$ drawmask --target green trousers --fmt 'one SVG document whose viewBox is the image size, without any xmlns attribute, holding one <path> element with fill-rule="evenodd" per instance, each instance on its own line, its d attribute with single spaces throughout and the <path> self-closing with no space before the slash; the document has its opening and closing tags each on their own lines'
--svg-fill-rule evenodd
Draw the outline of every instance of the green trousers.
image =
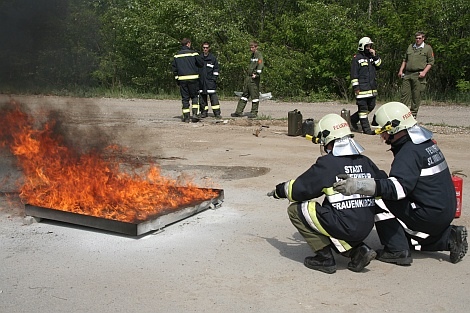
<svg viewBox="0 0 470 313">
<path fill-rule="evenodd" d="M 401 90 L 401 102 L 408 106 L 414 117 L 416 117 L 418 112 L 421 100 L 422 94 L 425 90 L 426 86 L 426 77 L 422 78 L 419 78 L 419 72 L 415 72 L 413 73 L 407 73 L 403 79 Z"/>
<path fill-rule="evenodd" d="M 241 97 L 238 103 L 235 113 L 242 114 L 244 110 L 248 100 L 251 96 L 252 104 L 251 112 L 254 116 L 258 114 L 259 106 L 259 90 L 260 78 L 258 77 L 253 79 L 251 76 L 245 78 L 242 96 Z"/>
<path fill-rule="evenodd" d="M 307 224 L 301 212 L 299 203 L 293 203 L 287 208 L 289 218 L 294 226 L 299 232 L 303 237 L 314 252 L 322 249 L 327 246 L 331 244 L 330 238 L 326 236 L 315 231 L 309 226 Z"/>
</svg>

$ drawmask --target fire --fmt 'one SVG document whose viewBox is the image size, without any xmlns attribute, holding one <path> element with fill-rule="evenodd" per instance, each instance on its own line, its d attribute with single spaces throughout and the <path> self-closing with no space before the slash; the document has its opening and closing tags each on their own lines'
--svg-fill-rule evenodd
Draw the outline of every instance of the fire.
<svg viewBox="0 0 470 313">
<path fill-rule="evenodd" d="M 2 122 L 0 126 L 0 148 L 8 147 L 17 158 L 18 164 L 22 169 L 25 178 L 20 188 L 20 197 L 23 202 L 32 205 L 127 222 L 136 222 L 183 207 L 197 201 L 210 200 L 218 195 L 217 190 L 200 188 L 191 182 L 180 183 L 173 179 L 162 177 L 159 166 L 153 165 L 142 174 L 129 174 L 120 170 L 120 163 L 116 159 L 106 160 L 102 154 L 95 151 L 80 154 L 75 148 L 65 146 L 63 137 L 53 132 L 55 121 L 49 121 L 39 128 L 34 128 L 35 123 L 33 118 L 22 110 L 16 102 L 10 101 L 8 108 L 0 112 Z M 120 151 L 118 146 L 112 146 L 107 149 Z"/>
</svg>

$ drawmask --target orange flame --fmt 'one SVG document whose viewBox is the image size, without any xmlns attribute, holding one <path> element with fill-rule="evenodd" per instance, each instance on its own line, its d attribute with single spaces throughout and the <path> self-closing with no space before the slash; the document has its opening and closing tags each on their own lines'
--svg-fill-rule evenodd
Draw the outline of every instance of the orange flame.
<svg viewBox="0 0 470 313">
<path fill-rule="evenodd" d="M 153 165 L 141 175 L 124 173 L 119 168 L 119 162 L 115 160 L 105 160 L 98 152 L 79 153 L 73 148 L 65 146 L 61 137 L 53 132 L 54 121 L 47 122 L 42 129 L 33 129 L 34 122 L 33 118 L 20 109 L 17 103 L 10 101 L 12 108 L 0 113 L 3 121 L 0 127 L 0 147 L 8 147 L 16 157 L 25 177 L 24 183 L 21 187 L 20 196 L 23 202 L 37 206 L 127 222 L 143 221 L 151 217 L 200 201 L 208 200 L 218 196 L 218 191 L 211 189 L 202 189 L 189 182 L 178 184 L 176 180 L 163 177 L 158 166 Z M 118 149 L 114 146 L 110 149 Z"/>
</svg>

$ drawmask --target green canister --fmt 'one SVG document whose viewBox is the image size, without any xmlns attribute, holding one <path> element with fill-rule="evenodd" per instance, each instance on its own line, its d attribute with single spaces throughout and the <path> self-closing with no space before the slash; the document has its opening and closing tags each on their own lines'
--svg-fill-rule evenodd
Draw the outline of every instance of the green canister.
<svg viewBox="0 0 470 313">
<path fill-rule="evenodd" d="M 291 136 L 300 136 L 302 133 L 302 116 L 301 112 L 296 109 L 288 112 L 288 135 Z"/>
</svg>

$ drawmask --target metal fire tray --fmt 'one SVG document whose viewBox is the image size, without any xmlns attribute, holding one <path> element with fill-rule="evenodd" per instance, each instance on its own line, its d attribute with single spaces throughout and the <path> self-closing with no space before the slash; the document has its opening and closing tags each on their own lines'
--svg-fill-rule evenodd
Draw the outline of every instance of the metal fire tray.
<svg viewBox="0 0 470 313">
<path fill-rule="evenodd" d="M 212 199 L 176 209 L 168 213 L 152 217 L 144 221 L 134 222 L 125 222 L 65 211 L 35 206 L 27 204 L 25 206 L 25 214 L 35 218 L 53 220 L 83 226 L 124 234 L 134 236 L 138 236 L 153 231 L 159 230 L 169 225 L 208 209 L 220 207 L 224 198 L 224 193 L 222 189 L 212 189 L 218 191 L 219 195 Z"/>
</svg>

